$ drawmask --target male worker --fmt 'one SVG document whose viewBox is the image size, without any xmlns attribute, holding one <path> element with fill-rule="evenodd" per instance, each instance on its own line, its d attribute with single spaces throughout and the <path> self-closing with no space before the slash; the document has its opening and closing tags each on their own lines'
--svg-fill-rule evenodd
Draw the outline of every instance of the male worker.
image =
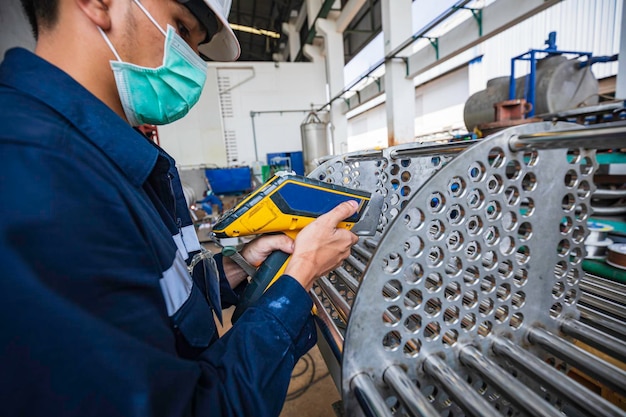
<svg viewBox="0 0 626 417">
<path fill-rule="evenodd" d="M 205 194 L 203 199 L 195 202 L 201 204 L 202 209 L 210 216 L 213 211 L 213 205 L 217 205 L 219 214 L 223 213 L 223 203 L 219 197 L 213 193 L 212 189 L 208 189 L 204 194 Z"/>
<path fill-rule="evenodd" d="M 357 237 L 335 225 L 355 212 L 357 204 L 343 203 L 304 229 L 294 242 L 284 236 L 269 236 L 255 240 L 241 252 L 250 263 L 257 266 L 276 248 L 293 254 L 284 276 L 218 341 L 212 314 L 221 317 L 220 293 L 223 306 L 234 304 L 247 276 L 235 263 L 202 252 L 190 222 L 173 159 L 132 128 L 141 123 L 164 124 L 182 117 L 197 101 L 207 72 L 198 50 L 211 59 L 235 60 L 240 48 L 226 21 L 231 0 L 21 0 L 38 39 L 35 54 L 22 49 L 10 49 L 0 67 L 0 255 L 1 279 L 0 394 L 3 416 L 275 416 L 280 413 L 294 363 L 316 342 L 307 293 L 316 278 L 337 266 L 348 254 Z"/>
</svg>

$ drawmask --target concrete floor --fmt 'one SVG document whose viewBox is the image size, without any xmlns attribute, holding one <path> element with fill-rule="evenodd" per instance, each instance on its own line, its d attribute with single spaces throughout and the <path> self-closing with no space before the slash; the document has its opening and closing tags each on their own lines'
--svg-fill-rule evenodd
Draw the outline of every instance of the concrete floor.
<svg viewBox="0 0 626 417">
<path fill-rule="evenodd" d="M 316 346 L 297 363 L 293 373 L 288 393 L 287 400 L 279 417 L 333 417 L 341 415 L 334 410 L 333 406 L 340 406 L 340 396 L 317 346 Z M 313 369 L 312 364 L 315 365 Z"/>
<path fill-rule="evenodd" d="M 335 411 L 332 405 L 339 406 L 340 396 L 318 348 L 315 346 L 297 363 L 292 376 L 285 404 L 279 417 L 340 417 L 341 410 Z M 218 322 L 218 330 L 221 336 L 230 328 L 230 319 L 234 308 L 224 309 L 224 327 L 220 327 Z"/>
</svg>

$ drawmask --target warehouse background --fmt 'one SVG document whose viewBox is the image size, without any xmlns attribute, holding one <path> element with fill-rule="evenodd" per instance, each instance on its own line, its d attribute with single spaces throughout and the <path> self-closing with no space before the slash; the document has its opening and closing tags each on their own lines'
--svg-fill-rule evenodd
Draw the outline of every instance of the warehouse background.
<svg viewBox="0 0 626 417">
<path fill-rule="evenodd" d="M 329 101 L 328 74 L 324 54 L 309 52 L 309 62 L 259 62 L 211 63 L 203 97 L 187 117 L 170 125 L 158 127 L 160 144 L 173 155 L 182 170 L 206 167 L 255 166 L 267 164 L 267 153 L 302 151 L 300 126 L 310 110 L 318 109 Z M 557 45 L 560 50 L 592 52 L 595 56 L 618 54 L 621 30 L 622 0 L 567 0 L 559 3 L 415 77 L 415 135 L 418 140 L 436 139 L 441 132 L 458 134 L 466 131 L 463 121 L 463 105 L 470 95 L 485 88 L 488 79 L 510 74 L 510 58 L 531 49 L 542 49 L 550 31 L 557 31 Z M 335 153 L 383 147 L 387 147 L 386 97 L 384 93 L 358 107 L 343 111 L 347 118 L 346 137 L 333 137 Z M 17 1 L 0 9 L 0 53 L 17 44 L 32 50 L 35 44 Z M 347 84 L 383 57 L 382 34 L 379 34 L 346 65 L 343 78 Z M 453 1 L 437 4 L 416 0 L 412 6 L 414 31 L 418 30 Z M 610 83 L 617 73 L 617 62 L 595 64 L 592 69 L 597 78 Z M 470 11 L 461 11 L 436 30 L 443 32 L 472 17 Z M 363 80 L 358 88 L 379 81 L 385 70 L 381 67 Z M 411 52 L 431 47 L 426 39 L 419 39 L 410 48 Z M 475 8 L 490 5 L 491 1 L 476 1 Z M 529 70 L 518 64 L 515 71 L 521 75 Z M 334 136 L 334 125 L 330 123 L 328 135 Z M 328 122 L 328 114 L 321 114 Z"/>
</svg>

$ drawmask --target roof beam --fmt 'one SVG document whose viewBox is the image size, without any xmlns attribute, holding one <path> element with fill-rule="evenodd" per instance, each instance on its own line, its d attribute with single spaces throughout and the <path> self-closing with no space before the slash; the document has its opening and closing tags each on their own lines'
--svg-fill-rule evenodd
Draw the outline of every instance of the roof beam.
<svg viewBox="0 0 626 417">
<path fill-rule="evenodd" d="M 480 36 L 476 21 L 470 18 L 460 24 L 438 38 L 438 57 L 434 48 L 429 45 L 409 57 L 407 64 L 407 77 L 412 78 L 486 40 L 540 12 L 556 4 L 562 0 L 498 0 L 482 9 L 482 23 L 483 35 Z"/>
<path fill-rule="evenodd" d="M 343 33 L 366 2 L 368 0 L 349 0 L 347 4 L 343 8 L 340 15 L 336 21 L 337 31 Z"/>
<path fill-rule="evenodd" d="M 483 9 L 482 14 L 483 35 L 479 35 L 478 26 L 475 19 L 469 18 L 446 33 L 437 38 L 439 59 L 437 59 L 437 52 L 430 43 L 407 58 L 407 78 L 412 78 L 448 60 L 474 46 L 529 18 L 534 15 L 558 3 L 563 0 L 498 0 Z M 342 111 L 345 113 L 384 93 L 384 76 L 360 90 L 353 96 L 342 103 Z"/>
</svg>

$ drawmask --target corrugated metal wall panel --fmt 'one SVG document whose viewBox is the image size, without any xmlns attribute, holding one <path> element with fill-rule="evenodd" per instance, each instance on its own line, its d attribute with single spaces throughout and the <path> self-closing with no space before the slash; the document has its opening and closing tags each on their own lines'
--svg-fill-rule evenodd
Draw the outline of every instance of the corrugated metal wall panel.
<svg viewBox="0 0 626 417">
<path fill-rule="evenodd" d="M 565 0 L 493 38 L 488 40 L 477 48 L 477 52 L 485 53 L 481 64 L 485 67 L 484 75 L 487 79 L 510 74 L 510 59 L 531 49 L 545 49 L 544 42 L 552 30 L 557 32 L 557 46 L 559 50 L 591 52 L 595 55 L 612 55 L 619 52 L 619 41 L 621 21 L 622 0 Z M 617 63 L 595 64 L 593 70 L 596 77 L 603 78 L 617 73 Z M 518 64 L 516 72 L 522 73 L 522 64 Z"/>
<path fill-rule="evenodd" d="M 556 43 L 559 50 L 590 52 L 595 56 L 615 54 L 619 52 L 622 8 L 624 0 L 563 0 L 562 2 L 532 17 L 435 68 L 424 73 L 415 78 L 416 88 L 439 77 L 451 69 L 463 64 L 475 57 L 483 57 L 469 64 L 468 79 L 464 84 L 468 90 L 465 99 L 475 92 L 485 88 L 488 79 L 509 75 L 511 58 L 533 49 L 544 49 L 549 32 L 557 31 Z M 593 72 L 598 79 L 617 74 L 617 63 L 601 63 L 593 65 Z M 349 141 L 351 150 L 367 148 L 367 141 L 361 142 L 359 136 L 349 133 Z M 380 117 L 381 107 L 362 113 L 359 118 L 375 117 L 374 112 Z M 528 72 L 528 67 L 519 62 L 516 67 L 516 74 L 520 76 Z M 382 135 L 382 131 L 368 132 L 370 136 Z M 485 0 L 486 5 L 498 0 Z M 428 117 L 428 113 L 421 116 Z M 354 121 L 350 119 L 349 125 Z"/>
</svg>

